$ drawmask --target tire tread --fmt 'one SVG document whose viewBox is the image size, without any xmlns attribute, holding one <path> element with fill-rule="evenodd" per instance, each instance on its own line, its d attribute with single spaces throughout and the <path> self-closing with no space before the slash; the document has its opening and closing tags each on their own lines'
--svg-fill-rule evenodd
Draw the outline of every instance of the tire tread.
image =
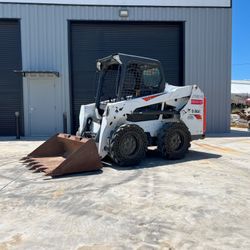
<svg viewBox="0 0 250 250">
<path fill-rule="evenodd" d="M 171 122 L 173 123 L 168 123 L 164 124 L 158 135 L 158 150 L 161 154 L 163 158 L 171 160 L 175 160 L 184 158 L 189 149 L 191 145 L 190 143 L 191 141 L 191 135 L 188 129 L 184 123 L 179 122 Z M 176 129 L 183 131 L 184 141 L 185 139 L 184 144 L 182 148 L 179 152 L 173 152 L 169 149 L 168 144 L 167 142 L 169 137 L 173 134 Z"/>
<path fill-rule="evenodd" d="M 121 166 L 126 166 L 135 165 L 139 163 L 145 156 L 147 148 L 147 144 L 148 144 L 146 135 L 143 130 L 143 129 L 138 126 L 139 125 L 131 124 L 123 124 L 113 133 L 112 137 L 111 137 L 109 154 L 113 161 L 117 164 Z M 123 157 L 119 153 L 119 140 L 128 132 L 129 132 L 133 131 L 139 134 L 141 139 L 140 152 L 134 159 L 127 159 Z"/>
</svg>

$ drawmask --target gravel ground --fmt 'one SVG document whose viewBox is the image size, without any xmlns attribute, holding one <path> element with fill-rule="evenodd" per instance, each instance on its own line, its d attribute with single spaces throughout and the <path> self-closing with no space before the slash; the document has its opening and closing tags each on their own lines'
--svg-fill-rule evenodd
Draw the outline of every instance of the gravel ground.
<svg viewBox="0 0 250 250">
<path fill-rule="evenodd" d="M 19 141 L 6 138 L 0 138 L 0 250 L 15 249 L 75 249 L 79 250 L 134 249 L 250 249 L 250 140 L 249 133 L 236 131 L 230 134 L 213 136 L 203 140 L 193 142 L 191 150 L 185 160 L 169 162 L 159 158 L 156 151 L 150 151 L 147 157 L 140 165 L 135 168 L 104 167 L 102 171 L 94 174 L 81 174 L 52 179 L 40 173 L 33 174 L 18 160 L 43 142 L 27 139 Z"/>
</svg>

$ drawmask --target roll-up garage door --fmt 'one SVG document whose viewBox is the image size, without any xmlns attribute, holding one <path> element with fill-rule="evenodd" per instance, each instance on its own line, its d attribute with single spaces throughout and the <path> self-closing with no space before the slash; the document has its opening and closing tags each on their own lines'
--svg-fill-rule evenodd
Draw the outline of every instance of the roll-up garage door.
<svg viewBox="0 0 250 250">
<path fill-rule="evenodd" d="M 16 131 L 15 118 L 15 112 L 19 112 L 21 120 L 21 132 L 23 135 L 23 109 L 22 98 L 23 94 L 22 89 L 22 80 L 20 76 L 14 73 L 14 70 L 21 70 L 21 50 L 20 31 L 19 22 L 16 20 L 0 20 L 0 136 L 11 136 L 15 135 Z"/>
<path fill-rule="evenodd" d="M 140 22 L 71 22 L 70 37 L 71 90 L 72 110 L 72 132 L 75 133 L 78 126 L 78 117 L 81 104 L 86 104 L 94 101 L 96 88 L 95 73 L 96 67 L 95 63 L 97 58 L 101 58 L 118 52 L 154 58 L 161 61 L 165 72 L 166 81 L 174 85 L 183 85 L 183 32 L 182 23 Z"/>
</svg>

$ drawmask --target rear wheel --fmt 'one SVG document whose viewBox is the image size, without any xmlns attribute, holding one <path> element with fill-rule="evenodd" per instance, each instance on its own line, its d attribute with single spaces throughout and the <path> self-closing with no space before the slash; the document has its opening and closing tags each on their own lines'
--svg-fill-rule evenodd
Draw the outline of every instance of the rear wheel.
<svg viewBox="0 0 250 250">
<path fill-rule="evenodd" d="M 142 128 L 136 125 L 130 124 L 124 124 L 117 129 L 112 136 L 110 146 L 109 154 L 113 161 L 119 165 L 122 166 L 137 165 L 145 156 L 147 145 L 147 137 Z"/>
<path fill-rule="evenodd" d="M 181 123 L 168 123 L 164 125 L 159 133 L 158 138 L 158 149 L 163 157 L 167 159 L 175 160 L 176 159 L 180 159 L 184 158 L 185 154 L 187 153 L 190 146 L 191 139 L 191 135 L 188 129 L 185 124 Z"/>
</svg>

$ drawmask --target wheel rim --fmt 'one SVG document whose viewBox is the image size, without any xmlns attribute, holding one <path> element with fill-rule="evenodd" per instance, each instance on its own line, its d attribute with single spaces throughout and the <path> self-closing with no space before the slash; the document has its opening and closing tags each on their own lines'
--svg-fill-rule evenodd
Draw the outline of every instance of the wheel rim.
<svg viewBox="0 0 250 250">
<path fill-rule="evenodd" d="M 170 148 L 171 146 L 172 151 L 178 151 L 183 145 L 183 138 L 181 134 L 177 132 L 175 133 L 174 133 L 170 139 Z"/>
<path fill-rule="evenodd" d="M 120 150 L 121 154 L 125 156 L 129 156 L 133 155 L 136 151 L 137 147 L 137 138 L 136 140 L 135 136 L 128 134 L 126 134 L 121 142 L 120 146 Z"/>
</svg>

